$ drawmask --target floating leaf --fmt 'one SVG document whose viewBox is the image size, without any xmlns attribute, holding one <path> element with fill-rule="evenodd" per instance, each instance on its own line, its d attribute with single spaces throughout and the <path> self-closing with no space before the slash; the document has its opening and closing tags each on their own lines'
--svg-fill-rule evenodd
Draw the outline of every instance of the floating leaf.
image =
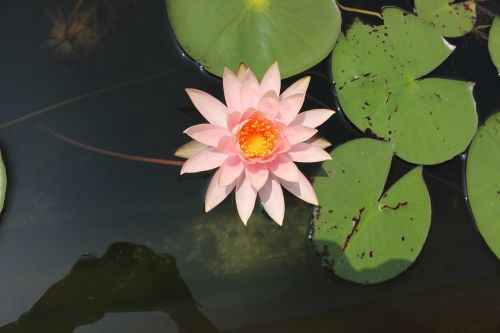
<svg viewBox="0 0 500 333">
<path fill-rule="evenodd" d="M 305 1 L 298 0 L 167 0 L 168 15 L 176 36 L 184 50 L 211 73 L 221 76 L 225 66 L 235 71 L 242 61 L 260 77 L 273 62 L 278 61 L 283 77 L 288 77 L 299 73 L 315 65 L 325 58 L 332 49 L 339 34 L 341 21 L 340 13 L 334 1 L 328 0 Z"/>
<path fill-rule="evenodd" d="M 429 197 L 426 186 L 421 175 L 421 167 L 417 167 L 404 176 L 382 195 L 392 158 L 392 144 L 370 139 L 357 139 L 338 147 L 331 154 L 333 160 L 322 163 L 328 177 L 316 177 L 314 184 L 321 208 L 314 227 L 314 241 L 318 251 L 323 251 L 324 259 L 332 268 L 335 274 L 350 281 L 367 284 L 378 283 L 392 278 L 404 271 L 417 257 L 426 239 L 430 225 L 431 210 Z"/>
<path fill-rule="evenodd" d="M 448 160 L 466 149 L 477 129 L 477 115 L 472 93 L 473 83 L 437 78 L 420 78 L 430 72 L 452 53 L 454 48 L 445 41 L 440 33 L 417 17 L 395 8 L 386 8 L 383 13 L 385 25 L 379 26 L 369 26 L 356 21 L 346 35 L 341 37 L 333 53 L 332 70 L 338 96 L 344 112 L 354 125 L 363 131 L 369 130 L 384 139 L 395 143 L 395 154 L 408 161 L 419 164 L 435 164 Z"/>
<path fill-rule="evenodd" d="M 0 155 L 0 212 L 3 210 L 5 198 L 7 182 L 6 170 L 3 161 L 1 154 Z"/>
<path fill-rule="evenodd" d="M 471 145 L 468 156 L 467 161 L 466 177 L 468 198 L 475 220 L 480 232 L 488 245 L 500 260 L 500 148 L 500 111 L 489 118 L 486 122 L 484 126 L 480 127 Z"/>
<path fill-rule="evenodd" d="M 415 0 L 415 8 L 419 17 L 428 22 L 446 37 L 460 37 L 470 32 L 473 28 L 476 16 L 476 8 L 475 1 L 471 0 L 456 3 L 454 0 Z"/>
<path fill-rule="evenodd" d="M 489 32 L 489 49 L 491 57 L 498 70 L 499 74 L 500 72 L 500 17 L 497 16 L 493 21 L 492 25 Z"/>
</svg>

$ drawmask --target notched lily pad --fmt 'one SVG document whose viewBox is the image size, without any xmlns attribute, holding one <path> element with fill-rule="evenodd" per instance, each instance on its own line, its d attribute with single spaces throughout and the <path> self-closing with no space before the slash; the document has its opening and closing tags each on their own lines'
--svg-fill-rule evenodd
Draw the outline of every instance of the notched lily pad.
<svg viewBox="0 0 500 333">
<path fill-rule="evenodd" d="M 357 20 L 345 36 L 340 37 L 332 56 L 332 71 L 338 97 L 343 110 L 352 123 L 362 131 L 370 131 L 379 137 L 394 143 L 395 153 L 407 161 L 418 164 L 435 164 L 443 162 L 462 152 L 469 144 L 477 128 L 477 115 L 472 91 L 473 83 L 439 78 L 420 78 L 433 70 L 453 52 L 454 47 L 447 43 L 439 32 L 414 15 L 406 13 L 396 8 L 386 8 L 383 13 L 384 25 L 378 26 L 368 26 Z"/>
<path fill-rule="evenodd" d="M 500 260 L 500 147 L 500 111 L 490 117 L 483 126 L 480 127 L 471 145 L 467 160 L 466 178 L 469 203 L 479 230 L 485 241 Z"/>
<path fill-rule="evenodd" d="M 419 17 L 428 22 L 446 37 L 460 37 L 470 32 L 474 26 L 476 18 L 476 8 L 475 1 L 471 0 L 461 2 L 457 2 L 453 0 L 415 0 L 415 9 Z"/>
<path fill-rule="evenodd" d="M 336 275 L 350 281 L 363 284 L 372 284 L 389 280 L 407 269 L 420 253 L 428 233 L 431 220 L 431 209 L 429 195 L 421 174 L 421 167 L 417 167 L 398 180 L 388 191 L 383 194 L 384 187 L 390 167 L 393 154 L 392 144 L 372 139 L 357 139 L 338 147 L 331 154 L 333 159 L 322 164 L 327 176 L 315 178 L 314 185 L 321 207 L 314 225 L 314 234 L 313 238 L 316 248 L 321 254 L 325 263 L 330 266 Z"/>
<path fill-rule="evenodd" d="M 497 68 L 500 75 L 500 17 L 497 16 L 493 21 L 492 25 L 489 32 L 489 42 L 488 44 L 491 57 L 493 62 Z"/>
<path fill-rule="evenodd" d="M 168 15 L 176 36 L 184 50 L 211 73 L 221 76 L 225 66 L 235 71 L 241 62 L 247 64 L 259 78 L 273 62 L 278 61 L 283 78 L 288 77 L 299 73 L 315 65 L 325 58 L 332 49 L 340 32 L 341 16 L 334 0 L 315 0 L 313 5 L 310 1 L 293 0 L 167 0 Z"/>
</svg>

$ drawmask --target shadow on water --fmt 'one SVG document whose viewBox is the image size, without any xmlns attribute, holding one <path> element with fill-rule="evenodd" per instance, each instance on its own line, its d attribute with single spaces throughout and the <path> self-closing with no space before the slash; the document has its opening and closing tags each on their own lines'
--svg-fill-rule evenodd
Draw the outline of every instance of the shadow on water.
<svg viewBox="0 0 500 333">
<path fill-rule="evenodd" d="M 191 333 L 217 332 L 216 328 L 200 311 L 188 287 L 182 279 L 177 268 L 175 258 L 168 254 L 158 254 L 146 246 L 129 243 L 115 243 L 110 246 L 105 254 L 98 258 L 92 255 L 83 255 L 66 277 L 52 285 L 28 311 L 19 317 L 19 319 L 0 328 L 0 333 L 30 332 L 45 333 L 70 333 L 80 326 L 94 323 L 102 319 L 106 313 L 117 312 L 161 311 L 170 316 L 177 326 L 178 332 Z"/>
</svg>

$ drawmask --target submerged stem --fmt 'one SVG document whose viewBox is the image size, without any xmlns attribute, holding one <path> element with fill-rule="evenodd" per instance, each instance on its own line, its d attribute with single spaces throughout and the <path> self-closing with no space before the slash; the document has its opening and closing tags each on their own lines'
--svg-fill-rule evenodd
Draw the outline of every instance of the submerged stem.
<svg viewBox="0 0 500 333">
<path fill-rule="evenodd" d="M 355 8 L 345 6 L 336 1 L 337 5 L 343 10 L 348 12 L 352 12 L 362 14 L 378 17 L 379 19 L 383 19 L 382 15 L 380 13 L 373 11 Z"/>
<path fill-rule="evenodd" d="M 74 97 L 65 100 L 60 102 L 40 109 L 30 113 L 6 122 L 1 124 L 0 125 L 0 130 L 22 122 L 40 115 L 67 105 L 84 99 L 90 97 L 115 90 L 125 87 L 130 86 L 147 81 L 158 78 L 181 68 L 186 67 L 186 65 L 179 65 L 181 66 L 174 67 L 159 73 L 154 74 L 143 78 L 127 81 L 90 92 Z"/>
<path fill-rule="evenodd" d="M 111 151 L 100 148 L 94 147 L 81 142 L 75 140 L 53 131 L 45 126 L 39 125 L 38 127 L 45 132 L 56 138 L 61 140 L 69 144 L 77 147 L 83 149 L 103 155 L 126 160 L 133 161 L 156 164 L 177 166 L 181 166 L 185 163 L 183 161 L 169 160 L 147 157 L 132 155 L 121 153 Z"/>
</svg>

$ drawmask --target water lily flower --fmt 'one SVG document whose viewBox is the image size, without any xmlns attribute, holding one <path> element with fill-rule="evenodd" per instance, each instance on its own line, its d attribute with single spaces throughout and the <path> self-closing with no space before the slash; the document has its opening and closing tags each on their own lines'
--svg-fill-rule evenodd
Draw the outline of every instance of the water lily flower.
<svg viewBox="0 0 500 333">
<path fill-rule="evenodd" d="M 314 205 L 318 204 L 316 195 L 310 183 L 293 162 L 311 163 L 330 159 L 330 155 L 324 151 L 324 142 L 315 137 L 317 127 L 333 115 L 334 111 L 327 109 L 317 109 L 299 113 L 304 101 L 310 77 L 303 78 L 292 85 L 280 95 L 281 82 L 278 64 L 274 63 L 268 70 L 260 83 L 250 69 L 242 64 L 236 74 L 225 68 L 223 76 L 223 86 L 226 105 L 207 93 L 194 89 L 186 89 L 191 101 L 209 123 L 196 125 L 183 131 L 195 141 L 184 146 L 176 155 L 190 158 L 182 166 L 181 174 L 199 172 L 218 168 L 211 180 L 207 190 L 205 201 L 205 212 L 209 211 L 220 203 L 235 189 L 237 212 L 245 225 L 253 211 L 257 195 L 268 215 L 278 224 L 282 226 L 285 210 L 285 206 L 282 187 L 301 199 Z"/>
</svg>

